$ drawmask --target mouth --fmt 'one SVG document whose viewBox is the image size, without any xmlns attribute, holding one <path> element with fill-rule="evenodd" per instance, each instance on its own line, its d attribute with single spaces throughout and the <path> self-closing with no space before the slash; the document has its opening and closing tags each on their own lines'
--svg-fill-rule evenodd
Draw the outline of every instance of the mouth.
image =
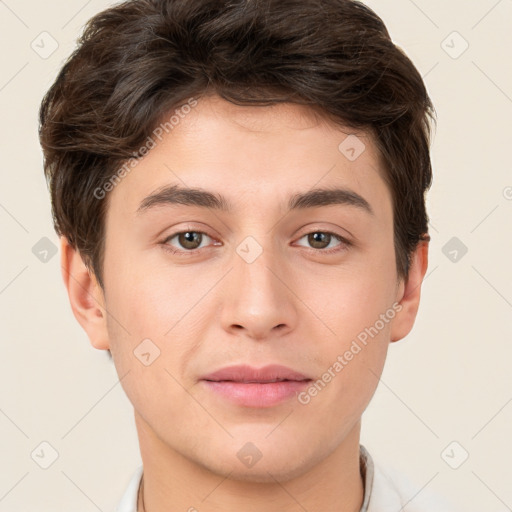
<svg viewBox="0 0 512 512">
<path fill-rule="evenodd" d="M 206 380 L 215 382 L 226 381 L 254 383 L 268 383 L 284 381 L 296 381 L 311 380 L 309 376 L 285 366 L 274 364 L 258 368 L 252 367 L 248 365 L 241 365 L 227 366 L 202 377 L 202 380 Z"/>
<path fill-rule="evenodd" d="M 241 407 L 264 408 L 275 406 L 293 398 L 313 380 L 308 376 L 284 366 L 276 365 L 271 365 L 258 369 L 243 365 L 224 368 L 206 376 L 201 379 L 207 389 L 220 398 Z"/>
<path fill-rule="evenodd" d="M 311 379 L 303 379 L 299 380 L 295 379 L 284 379 L 262 380 L 238 380 L 226 379 L 220 380 L 202 379 L 209 382 L 236 382 L 242 384 L 249 384 L 253 383 L 264 384 L 280 382 L 300 382 L 311 381 Z"/>
</svg>

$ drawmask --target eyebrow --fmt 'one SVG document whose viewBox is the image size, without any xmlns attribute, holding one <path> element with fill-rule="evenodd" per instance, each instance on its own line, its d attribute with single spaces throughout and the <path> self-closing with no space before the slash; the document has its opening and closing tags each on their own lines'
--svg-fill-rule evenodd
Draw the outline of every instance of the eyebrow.
<svg viewBox="0 0 512 512">
<path fill-rule="evenodd" d="M 158 189 L 142 200 L 137 210 L 137 215 L 158 206 L 171 205 L 177 205 L 194 206 L 228 212 L 234 209 L 232 204 L 225 196 L 199 188 L 186 188 L 179 185 L 169 185 Z M 354 191 L 343 188 L 317 188 L 304 193 L 294 194 L 288 201 L 288 211 L 335 205 L 345 205 L 354 207 L 374 216 L 374 212 L 368 201 Z"/>
</svg>

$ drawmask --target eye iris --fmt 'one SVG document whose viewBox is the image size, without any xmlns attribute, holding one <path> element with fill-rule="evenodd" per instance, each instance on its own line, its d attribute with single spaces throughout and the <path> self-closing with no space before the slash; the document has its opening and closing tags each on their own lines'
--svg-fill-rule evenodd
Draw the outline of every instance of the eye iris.
<svg viewBox="0 0 512 512">
<path fill-rule="evenodd" d="M 318 232 L 314 232 L 316 233 L 310 233 L 308 236 L 308 242 L 315 248 L 324 248 L 328 246 L 330 242 L 331 236 L 330 234 L 326 233 Z M 325 239 L 327 239 L 327 243 L 325 243 Z M 320 244 L 320 246 L 317 245 Z"/>
<path fill-rule="evenodd" d="M 197 232 L 186 232 L 179 234 L 179 242 L 184 248 L 191 249 L 195 249 L 200 245 L 201 241 L 201 234 Z"/>
</svg>

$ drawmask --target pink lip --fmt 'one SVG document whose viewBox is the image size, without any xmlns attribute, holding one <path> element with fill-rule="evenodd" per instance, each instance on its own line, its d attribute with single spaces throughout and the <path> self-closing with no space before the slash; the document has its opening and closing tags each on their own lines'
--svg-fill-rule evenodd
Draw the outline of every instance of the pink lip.
<svg viewBox="0 0 512 512">
<path fill-rule="evenodd" d="M 311 379 L 304 375 L 289 368 L 279 365 L 270 365 L 258 369 L 245 365 L 239 365 L 224 368 L 207 375 L 201 379 L 209 389 L 220 395 L 241 406 L 252 407 L 270 407 L 294 396 L 308 385 Z"/>
</svg>

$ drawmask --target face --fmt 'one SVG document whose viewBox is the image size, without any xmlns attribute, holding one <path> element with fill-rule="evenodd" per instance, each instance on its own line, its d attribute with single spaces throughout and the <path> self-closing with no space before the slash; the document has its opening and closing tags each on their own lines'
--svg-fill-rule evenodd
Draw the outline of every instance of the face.
<svg viewBox="0 0 512 512">
<path fill-rule="evenodd" d="M 360 132 L 342 144 L 352 131 L 329 124 L 303 106 L 240 107 L 214 96 L 200 100 L 139 162 L 110 193 L 106 224 L 104 287 L 108 343 L 125 392 L 134 406 L 139 434 L 159 440 L 163 450 L 172 450 L 215 473 L 255 481 L 271 481 L 269 473 L 282 480 L 301 474 L 332 453 L 354 431 L 375 390 L 384 363 L 403 288 L 396 275 L 391 194 L 384 181 L 378 155 L 371 138 Z M 226 366 L 247 365 L 258 369 L 270 364 L 284 365 L 310 380 L 263 389 L 261 382 L 245 393 L 240 385 L 222 390 L 202 378 Z M 261 454 L 260 460 L 251 469 L 242 462 L 241 454 Z M 188 187 L 211 193 L 216 199 L 182 193 Z"/>
</svg>

